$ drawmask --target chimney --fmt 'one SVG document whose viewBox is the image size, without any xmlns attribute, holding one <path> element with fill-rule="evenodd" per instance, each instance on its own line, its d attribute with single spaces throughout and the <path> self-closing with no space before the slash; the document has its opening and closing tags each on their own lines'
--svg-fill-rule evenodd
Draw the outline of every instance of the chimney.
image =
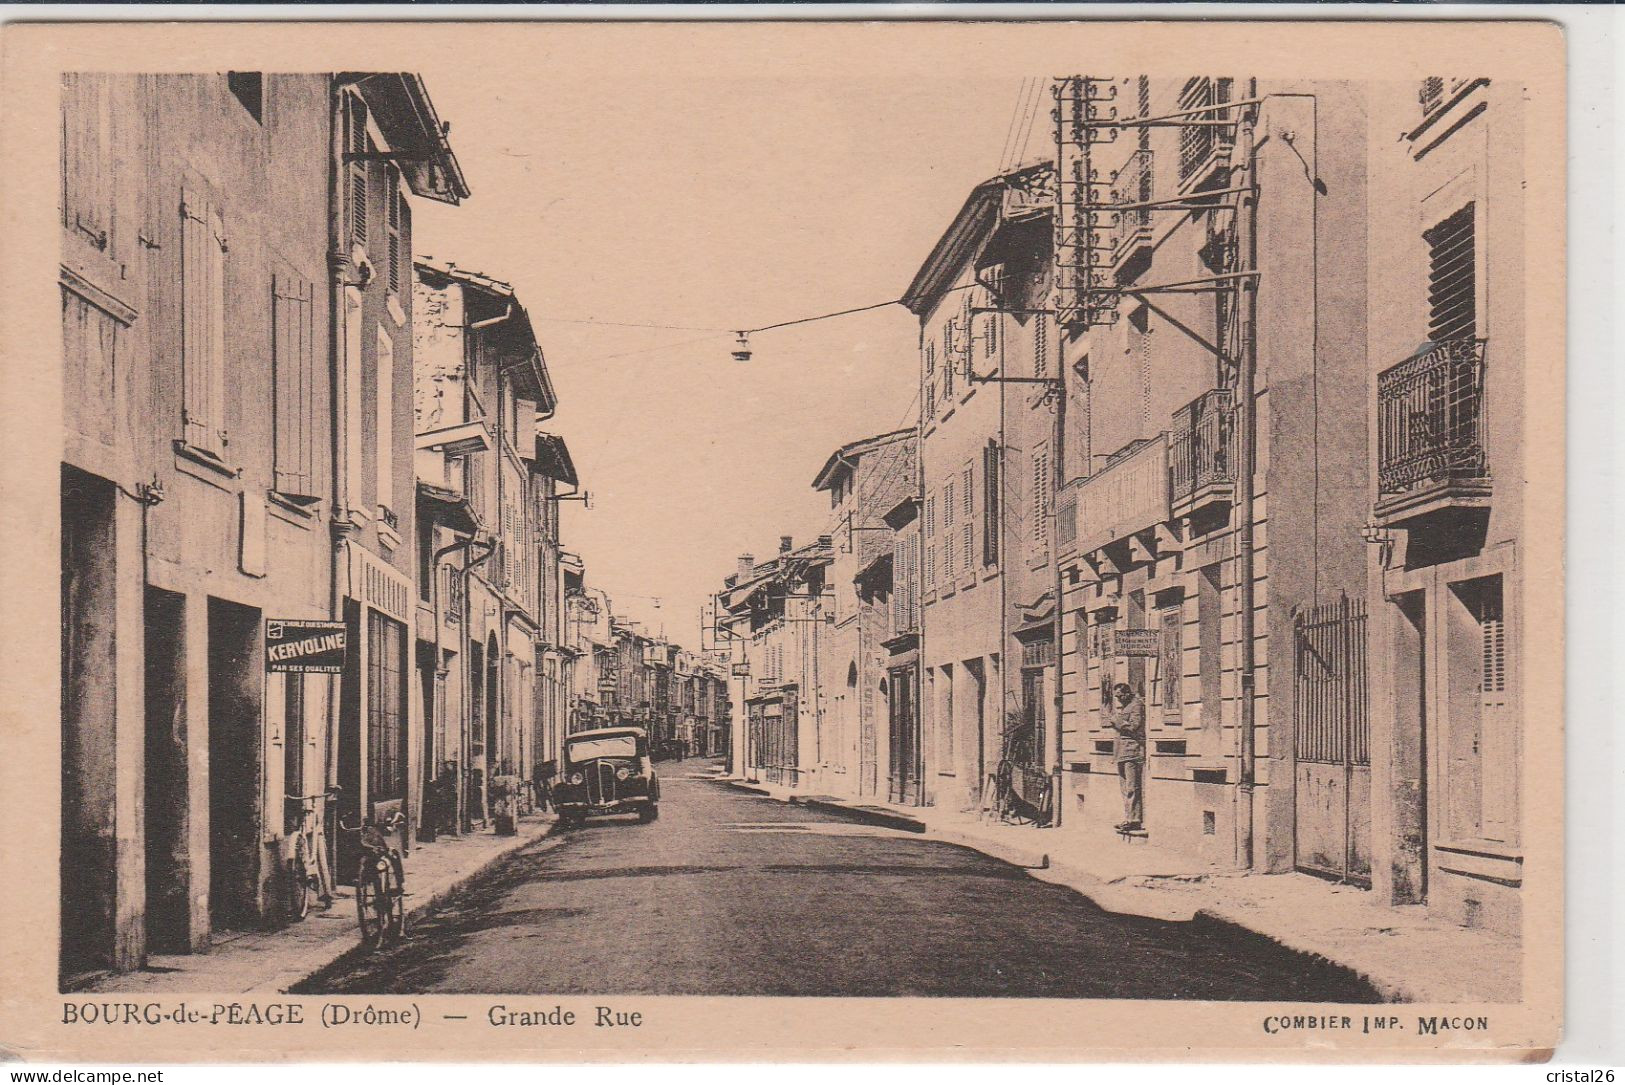
<svg viewBox="0 0 1625 1085">
<path fill-rule="evenodd" d="M 780 536 L 779 551 L 781 554 L 790 552 L 793 548 L 793 536 Z"/>
<path fill-rule="evenodd" d="M 754 556 L 748 553 L 739 555 L 736 576 L 736 582 L 743 582 L 750 579 L 754 570 Z"/>
</svg>

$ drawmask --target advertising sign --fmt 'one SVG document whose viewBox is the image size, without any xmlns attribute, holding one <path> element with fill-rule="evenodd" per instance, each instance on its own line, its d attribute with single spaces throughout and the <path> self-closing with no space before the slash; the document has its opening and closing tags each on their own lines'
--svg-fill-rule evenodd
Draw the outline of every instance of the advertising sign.
<svg viewBox="0 0 1625 1085">
<path fill-rule="evenodd" d="M 1116 629 L 1112 636 L 1110 648 L 1111 654 L 1120 657 L 1156 657 L 1160 651 L 1160 630 L 1141 628 Z"/>
<path fill-rule="evenodd" d="M 339 621 L 267 619 L 265 636 L 266 652 L 266 670 L 270 672 L 343 673 L 348 645 L 348 632 L 346 623 Z"/>
<path fill-rule="evenodd" d="M 750 673 L 749 662 L 737 662 L 732 664 L 731 673 L 733 677 L 747 677 Z"/>
</svg>

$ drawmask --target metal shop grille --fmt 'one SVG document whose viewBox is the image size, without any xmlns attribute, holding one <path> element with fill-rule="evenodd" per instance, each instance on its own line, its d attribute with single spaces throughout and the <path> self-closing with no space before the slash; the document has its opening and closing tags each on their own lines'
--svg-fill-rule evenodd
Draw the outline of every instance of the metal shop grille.
<svg viewBox="0 0 1625 1085">
<path fill-rule="evenodd" d="M 1369 765 L 1369 697 L 1367 677 L 1366 602 L 1344 596 L 1338 601 L 1300 610 L 1294 614 L 1295 640 L 1295 746 L 1296 760 L 1327 764 Z"/>
</svg>

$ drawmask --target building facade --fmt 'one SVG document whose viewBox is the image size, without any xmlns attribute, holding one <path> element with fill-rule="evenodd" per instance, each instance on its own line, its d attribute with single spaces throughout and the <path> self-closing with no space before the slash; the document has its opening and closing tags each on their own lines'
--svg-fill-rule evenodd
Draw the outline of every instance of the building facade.
<svg viewBox="0 0 1625 1085">
<path fill-rule="evenodd" d="M 65 402 L 62 496 L 63 716 L 62 977 L 140 967 L 149 952 L 204 951 L 216 931 L 261 925 L 274 908 L 291 835 L 307 797 L 339 782 L 352 812 L 415 812 L 416 703 L 405 681 L 413 596 L 410 539 L 415 506 L 411 469 L 410 197 L 456 203 L 469 193 L 421 81 L 410 75 L 234 73 L 190 76 L 67 75 L 62 94 L 62 281 Z M 275 620 L 345 622 L 349 660 L 339 673 L 269 672 L 266 636 Z"/>
<path fill-rule="evenodd" d="M 828 577 L 832 621 L 826 630 L 831 672 L 825 680 L 827 707 L 819 746 L 823 759 L 817 770 L 820 789 L 839 795 L 874 797 L 884 794 L 890 767 L 886 697 L 885 641 L 889 639 L 891 531 L 882 518 L 905 494 L 913 492 L 918 480 L 917 431 L 910 428 L 852 442 L 833 452 L 813 482 L 813 489 L 829 493 L 830 507 L 828 530 L 833 545 Z"/>
<path fill-rule="evenodd" d="M 1373 85 L 1370 169 L 1373 198 L 1368 257 L 1373 308 L 1385 317 L 1369 322 L 1370 543 L 1372 879 L 1376 893 L 1390 903 L 1422 903 L 1451 921 L 1515 934 L 1521 926 L 1523 718 L 1519 604 L 1525 575 L 1520 560 L 1525 320 L 1523 190 L 1518 165 L 1524 141 L 1521 88 L 1503 80 L 1433 77 L 1416 85 Z"/>
<path fill-rule="evenodd" d="M 438 503 L 448 514 L 417 534 L 418 594 L 434 608 L 438 586 L 455 606 L 441 609 L 451 620 L 434 624 L 435 638 L 419 638 L 417 682 L 444 710 L 428 727 L 438 780 L 455 773 L 462 829 L 490 820 L 497 798 L 517 800 L 552 753 L 551 694 L 558 663 L 547 655 L 560 639 L 555 481 L 574 478 L 562 441 L 537 430 L 558 404 L 527 313 L 508 284 L 452 265 L 423 259 L 416 267 L 419 349 L 415 388 L 418 475 L 426 494 L 450 494 Z"/>
<path fill-rule="evenodd" d="M 1048 244 L 1053 168 L 1045 162 L 1010 170 L 975 187 L 904 293 L 904 302 L 920 319 L 920 540 L 922 778 L 924 801 L 968 810 L 985 805 L 999 776 L 1018 770 L 1030 790 L 1046 787 L 1037 739 L 1012 726 L 1017 711 L 1006 656 L 1007 609 L 1030 596 L 1037 607 L 1051 559 L 1048 534 L 1055 455 L 1044 427 L 1050 400 L 1029 376 L 1040 320 L 1025 310 L 1043 299 L 1041 280 Z"/>
<path fill-rule="evenodd" d="M 1229 865 L 1272 871 L 1335 866 L 1338 877 L 1369 877 L 1369 849 L 1360 836 L 1369 811 L 1357 772 L 1340 778 L 1312 739 L 1330 729 L 1364 727 L 1352 711 L 1332 711 L 1307 681 L 1353 688 L 1349 656 L 1315 678 L 1307 668 L 1316 635 L 1340 642 L 1357 635 L 1364 578 L 1360 496 L 1365 490 L 1365 419 L 1325 405 L 1353 400 L 1363 391 L 1366 288 L 1365 250 L 1366 132 L 1358 88 L 1201 77 L 1184 80 L 1121 79 L 1118 99 L 1137 98 L 1128 115 L 1185 117 L 1188 124 L 1123 129 L 1100 175 L 1112 178 L 1104 199 L 1123 207 L 1101 239 L 1114 319 L 1067 324 L 1064 349 L 1070 447 L 1055 518 L 1064 576 L 1062 669 L 1068 713 L 1059 754 L 1062 811 L 1081 830 L 1109 826 L 1123 816 L 1106 713 L 1111 686 L 1126 682 L 1146 708 L 1145 825 L 1152 840 Z M 1079 150 L 1063 146 L 1063 176 Z M 1193 128 L 1198 117 L 1227 123 Z"/>
<path fill-rule="evenodd" d="M 825 625 L 833 606 L 826 589 L 833 554 L 832 542 L 827 536 L 797 549 L 790 537 L 783 537 L 778 555 L 760 565 L 749 555 L 741 556 L 736 573 L 727 579 L 719 599 L 718 631 L 735 646 L 735 665 L 740 666 L 742 715 L 736 722 L 744 731 L 735 742 L 736 775 L 803 790 L 812 784 L 824 757 L 821 745 L 825 732 L 821 720 L 827 708 L 824 681 L 830 664 Z"/>
</svg>

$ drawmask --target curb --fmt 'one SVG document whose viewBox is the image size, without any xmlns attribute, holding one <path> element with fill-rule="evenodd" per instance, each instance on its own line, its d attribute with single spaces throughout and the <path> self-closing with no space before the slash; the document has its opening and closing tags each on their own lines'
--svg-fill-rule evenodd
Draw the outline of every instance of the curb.
<svg viewBox="0 0 1625 1085">
<path fill-rule="evenodd" d="M 516 834 L 508 845 L 494 851 L 481 863 L 438 885 L 406 908 L 403 919 L 408 924 L 486 871 L 497 862 L 528 846 L 554 839 L 562 841 L 563 837 L 559 830 L 560 822 L 556 819 L 533 835 Z M 308 961 L 300 964 L 297 970 L 284 971 L 250 988 L 250 992 L 285 993 L 293 987 L 313 977 L 359 947 L 356 941 L 345 939 L 324 947 L 333 951 L 319 962 Z"/>
<path fill-rule="evenodd" d="M 837 800 L 814 796 L 801 797 L 791 796 L 788 800 L 789 804 L 803 806 L 827 813 L 831 813 L 865 823 L 923 835 L 927 828 L 924 823 L 906 815 L 878 807 L 848 805 Z"/>
</svg>

